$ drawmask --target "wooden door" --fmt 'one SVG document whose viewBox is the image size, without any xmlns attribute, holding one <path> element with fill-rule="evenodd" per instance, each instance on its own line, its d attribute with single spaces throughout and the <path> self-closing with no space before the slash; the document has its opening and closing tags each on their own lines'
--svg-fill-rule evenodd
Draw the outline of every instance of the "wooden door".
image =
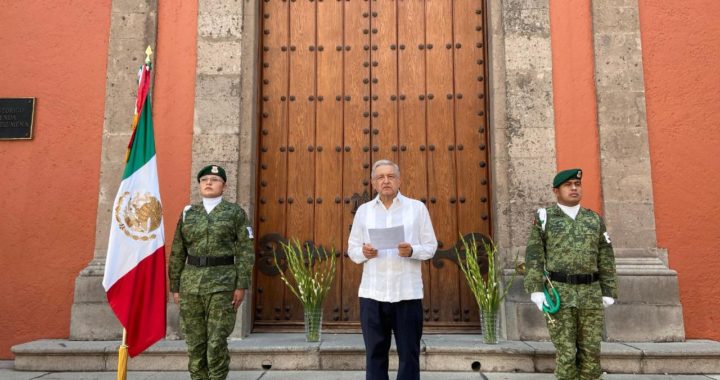
<svg viewBox="0 0 720 380">
<path fill-rule="evenodd" d="M 355 331 L 359 328 L 358 286 L 363 268 L 347 258 L 347 240 L 356 207 L 374 196 L 370 183 L 371 164 L 378 159 L 390 159 L 401 165 L 402 193 L 427 203 L 440 245 L 434 259 L 423 264 L 425 329 L 441 331 L 479 328 L 478 308 L 456 264 L 454 248 L 460 234 L 477 233 L 491 237 L 485 93 L 485 39 L 483 1 L 474 0 L 262 0 L 259 163 L 256 226 L 258 240 L 254 306 L 254 330 L 259 331 L 281 331 L 302 327 L 302 307 L 279 279 L 272 252 L 280 253 L 278 243 L 292 237 L 338 252 L 335 287 L 325 305 L 324 320 L 326 328 Z"/>
</svg>

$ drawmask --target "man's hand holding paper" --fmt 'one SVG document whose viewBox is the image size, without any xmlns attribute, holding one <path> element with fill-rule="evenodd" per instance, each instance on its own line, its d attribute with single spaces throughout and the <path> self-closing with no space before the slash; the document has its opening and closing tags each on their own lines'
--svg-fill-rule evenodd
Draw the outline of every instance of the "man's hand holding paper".
<svg viewBox="0 0 720 380">
<path fill-rule="evenodd" d="M 410 257 L 412 254 L 413 250 L 411 244 L 406 242 L 403 242 L 398 245 L 398 255 L 402 257 Z"/>
<path fill-rule="evenodd" d="M 363 254 L 367 259 L 371 259 L 377 257 L 378 255 L 378 250 L 373 247 L 372 245 L 368 244 L 363 244 L 362 250 Z"/>
</svg>

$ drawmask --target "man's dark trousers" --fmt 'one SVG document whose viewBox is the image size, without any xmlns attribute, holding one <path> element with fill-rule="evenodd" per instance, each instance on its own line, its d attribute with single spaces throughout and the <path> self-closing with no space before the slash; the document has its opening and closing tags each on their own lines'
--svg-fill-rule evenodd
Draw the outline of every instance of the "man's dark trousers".
<svg viewBox="0 0 720 380">
<path fill-rule="evenodd" d="M 419 356 L 423 324 L 422 300 L 418 299 L 389 303 L 366 298 L 360 298 L 360 314 L 361 324 L 366 350 L 366 380 L 388 380 L 389 353 L 392 334 L 394 332 L 399 359 L 397 380 L 420 380 Z"/>
</svg>

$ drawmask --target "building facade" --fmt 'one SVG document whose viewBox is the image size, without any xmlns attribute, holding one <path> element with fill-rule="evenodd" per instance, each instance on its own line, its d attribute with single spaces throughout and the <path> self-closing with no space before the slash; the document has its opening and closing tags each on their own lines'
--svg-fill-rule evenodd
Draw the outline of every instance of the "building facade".
<svg viewBox="0 0 720 380">
<path fill-rule="evenodd" d="M 711 191 L 720 181 L 717 169 L 718 116 L 711 111 L 718 96 L 719 71 L 710 65 L 720 33 L 711 16 L 720 6 L 708 1 L 670 1 L 662 7 L 649 0 L 563 2 L 559 1 L 469 0 L 270 0 L 256 1 L 210 0 L 171 2 L 113 0 L 68 6 L 38 0 L 4 9 L 2 30 L 8 74 L 0 80 L 0 97 L 37 97 L 34 139 L 26 141 L 0 141 L 0 156 L 11 181 L 2 189 L 2 210 L 8 212 L 0 230 L 0 262 L 7 270 L 0 283 L 10 296 L 1 302 L 0 358 L 11 358 L 11 345 L 39 338 L 118 339 L 122 330 L 107 306 L 101 283 L 113 199 L 119 183 L 134 100 L 135 76 L 147 45 L 155 46 L 154 114 L 161 189 L 165 212 L 166 236 L 171 236 L 183 205 L 198 200 L 193 173 L 210 162 L 225 166 L 230 180 L 226 195 L 254 215 L 257 261 L 251 298 L 243 306 L 234 334 L 241 337 L 254 331 L 286 331 L 300 326 L 302 313 L 269 264 L 277 241 L 294 237 L 339 250 L 338 281 L 325 310 L 326 327 L 340 331 L 357 331 L 357 287 L 360 269 L 342 255 L 354 209 L 370 196 L 369 167 L 375 159 L 391 158 L 403 167 L 403 193 L 427 202 L 442 247 L 424 270 L 426 327 L 430 331 L 476 331 L 479 325 L 477 308 L 454 263 L 453 247 L 460 234 L 479 233 L 494 238 L 509 275 L 514 257 L 522 257 L 533 211 L 554 201 L 549 184 L 556 170 L 572 167 L 584 168 L 585 206 L 603 213 L 615 246 L 620 283 L 618 304 L 607 310 L 606 339 L 618 341 L 675 341 L 691 338 L 719 339 L 713 302 L 720 294 L 711 280 L 720 231 L 712 219 L 720 204 Z M 541 318 L 516 281 L 503 309 L 503 335 L 508 339 L 542 339 L 548 337 Z M 179 338 L 177 309 L 169 303 L 168 338 Z"/>
</svg>

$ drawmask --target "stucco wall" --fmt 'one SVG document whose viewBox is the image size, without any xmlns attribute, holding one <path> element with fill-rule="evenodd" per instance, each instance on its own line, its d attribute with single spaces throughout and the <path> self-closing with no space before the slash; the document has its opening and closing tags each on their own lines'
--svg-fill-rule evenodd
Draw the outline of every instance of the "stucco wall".
<svg viewBox="0 0 720 380">
<path fill-rule="evenodd" d="M 669 249 L 669 266 L 678 272 L 687 338 L 720 339 L 720 287 L 717 283 L 718 268 L 720 268 L 720 198 L 717 193 L 720 188 L 720 115 L 717 111 L 720 101 L 720 45 L 720 2 L 713 0 L 639 0 L 640 18 L 649 134 L 658 245 Z"/>
<path fill-rule="evenodd" d="M 190 191 L 188 185 L 192 154 L 193 123 L 194 111 L 197 16 L 198 10 L 196 1 L 158 1 L 158 16 L 157 52 L 153 111 L 160 182 L 165 218 L 166 254 L 169 255 L 176 224 L 182 208 L 190 202 Z"/>
<path fill-rule="evenodd" d="M 602 198 L 600 182 L 599 141 L 597 126 L 597 112 L 594 76 L 592 24 L 590 1 L 581 1 L 551 0 L 550 5 L 550 21 L 553 62 L 553 84 L 557 169 L 561 170 L 578 167 L 583 169 L 583 206 L 602 213 Z M 548 177 L 548 191 L 550 191 L 551 177 Z"/>
<path fill-rule="evenodd" d="M 0 298 L 0 359 L 13 358 L 9 348 L 15 344 L 41 338 L 68 338 L 75 277 L 93 257 L 103 123 L 111 0 L 84 2 L 29 0 L 4 4 L 0 14 L 0 62 L 4 63 L 0 82 L 0 97 L 37 97 L 34 139 L 30 141 L 0 141 L 0 160 L 6 185 L 0 188 L 0 266 L 0 292 L 5 295 Z M 166 234 L 169 246 L 178 214 L 189 199 L 188 178 L 191 157 L 197 18 L 197 4 L 193 2 L 161 2 L 159 7 L 158 42 L 156 48 L 154 106 L 155 128 L 161 190 L 165 211 Z M 133 109 L 116 111 L 126 113 L 129 128 Z M 138 67 L 144 56 L 144 51 L 137 51 Z M 111 152 L 120 152 L 125 149 L 121 147 Z"/>
<path fill-rule="evenodd" d="M 71 6 L 65 1 L 28 0 L 4 3 L 0 12 L 0 60 L 2 67 L 0 78 L 0 97 L 37 97 L 33 141 L 0 141 L 0 161 L 2 165 L 3 185 L 0 189 L 0 294 L 0 358 L 9 358 L 12 344 L 40 338 L 67 338 L 75 277 L 93 255 L 94 223 L 96 214 L 107 51 L 107 37 L 109 26 L 110 0 L 76 3 Z"/>
</svg>

